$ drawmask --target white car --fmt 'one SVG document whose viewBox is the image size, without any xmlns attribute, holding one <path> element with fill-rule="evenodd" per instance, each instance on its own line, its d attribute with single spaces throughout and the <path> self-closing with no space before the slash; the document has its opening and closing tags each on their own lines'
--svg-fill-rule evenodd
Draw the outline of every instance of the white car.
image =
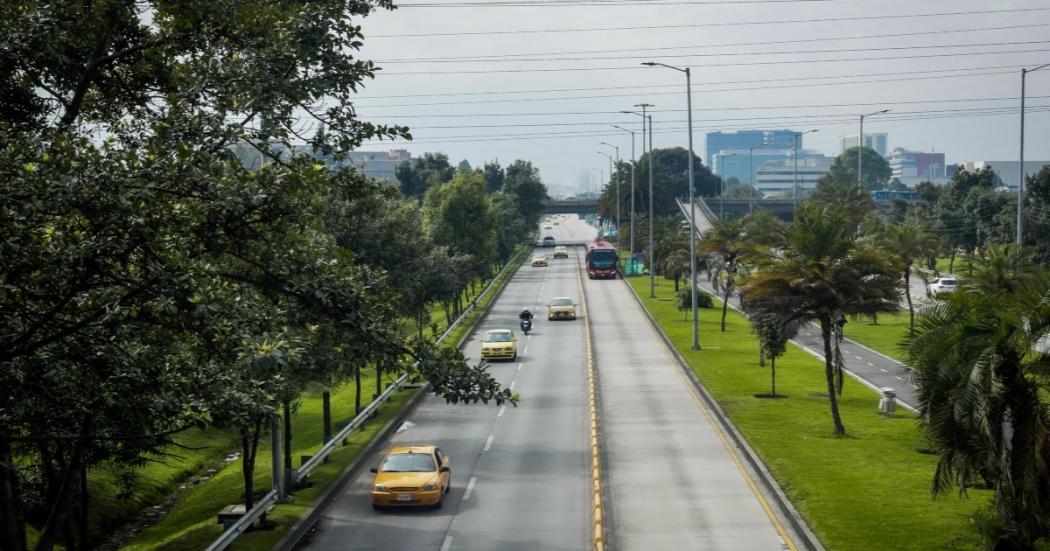
<svg viewBox="0 0 1050 551">
<path fill-rule="evenodd" d="M 552 229 L 552 225 L 548 224 L 547 224 L 543 226 L 543 229 Z"/>
<path fill-rule="evenodd" d="M 958 280 L 954 278 L 939 278 L 930 283 L 929 286 L 930 294 L 935 296 L 937 295 L 950 293 L 956 291 L 958 284 Z"/>
</svg>

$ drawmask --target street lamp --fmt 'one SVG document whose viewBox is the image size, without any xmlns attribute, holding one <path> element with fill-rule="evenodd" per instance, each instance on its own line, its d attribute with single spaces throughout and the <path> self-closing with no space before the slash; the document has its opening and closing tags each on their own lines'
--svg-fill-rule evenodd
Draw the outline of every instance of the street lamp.
<svg viewBox="0 0 1050 551">
<path fill-rule="evenodd" d="M 649 209 L 648 213 L 649 223 L 649 261 L 650 283 L 650 298 L 655 298 L 655 279 L 653 266 L 655 259 L 653 211 L 653 170 L 654 162 L 652 140 L 652 116 L 647 113 L 647 109 L 654 106 L 645 102 L 634 106 L 643 108 L 641 113 L 633 111 L 621 111 L 625 113 L 635 114 L 641 116 L 643 121 L 643 155 L 644 157 L 645 139 L 645 124 L 648 120 L 648 149 L 650 157 L 648 163 L 649 195 Z"/>
<path fill-rule="evenodd" d="M 635 199 L 635 170 L 636 166 L 635 147 L 635 132 L 617 125 L 611 125 L 615 128 L 628 133 L 631 135 L 631 177 L 630 210 L 630 256 L 633 260 L 635 250 L 634 245 L 634 238 L 635 234 L 634 227 Z M 643 145 L 644 147 L 644 138 Z"/>
<path fill-rule="evenodd" d="M 657 62 L 643 62 L 642 65 L 653 67 L 658 66 L 671 69 L 685 74 L 686 80 L 688 139 L 689 152 L 688 159 L 688 176 L 690 211 L 690 256 L 692 313 L 693 317 L 692 328 L 692 349 L 697 350 L 701 349 L 699 341 L 698 332 L 696 285 L 697 285 L 696 274 L 695 227 L 694 184 L 692 115 L 691 102 L 691 71 L 689 67 L 681 68 Z"/>
<path fill-rule="evenodd" d="M 621 218 L 620 199 L 621 201 L 620 179 L 616 177 L 616 186 L 615 190 L 616 196 L 616 217 L 617 239 L 617 248 L 619 248 L 620 242 Z M 619 147 L 615 145 L 604 142 L 600 142 L 599 144 L 614 148 L 615 152 L 615 158 L 616 168 L 618 171 L 620 162 Z M 612 157 L 610 157 L 610 180 L 614 179 L 613 161 Z"/>
<path fill-rule="evenodd" d="M 858 140 L 858 184 L 862 192 L 863 191 L 862 168 L 862 156 L 864 145 L 864 133 L 863 128 L 864 118 L 887 113 L 891 110 L 889 109 L 885 109 L 883 110 L 867 114 L 860 115 L 860 122 Z"/>
<path fill-rule="evenodd" d="M 1017 244 L 1020 248 L 1023 242 L 1023 211 L 1025 176 L 1024 164 L 1024 146 L 1025 128 L 1024 124 L 1025 112 L 1025 78 L 1027 74 L 1038 71 L 1045 68 L 1050 67 L 1050 64 L 1045 64 L 1032 69 L 1021 68 L 1021 93 L 1020 116 L 1020 133 L 1019 176 L 1017 218 Z"/>
<path fill-rule="evenodd" d="M 597 151 L 596 153 L 605 157 L 609 159 L 610 175 L 610 184 L 612 180 L 613 170 L 612 172 L 613 164 L 613 156 L 606 153 L 602 151 Z M 617 234 L 619 231 L 619 219 L 617 216 Z M 619 193 L 618 184 L 617 186 L 616 193 Z M 617 206 L 619 203 L 619 199 L 617 196 Z"/>
<path fill-rule="evenodd" d="M 720 163 L 721 167 L 718 172 L 719 180 L 719 219 L 724 220 L 723 196 L 724 174 L 724 161 L 726 157 L 730 157 L 737 156 L 737 153 L 728 154 L 720 153 L 715 155 L 715 159 L 722 158 Z"/>
<path fill-rule="evenodd" d="M 793 163 L 794 167 L 793 172 L 793 210 L 797 210 L 799 190 L 798 187 L 798 177 L 797 170 L 798 166 L 797 162 L 798 146 L 802 136 L 806 134 L 818 132 L 818 129 L 813 129 L 806 131 L 793 133 Z"/>
</svg>

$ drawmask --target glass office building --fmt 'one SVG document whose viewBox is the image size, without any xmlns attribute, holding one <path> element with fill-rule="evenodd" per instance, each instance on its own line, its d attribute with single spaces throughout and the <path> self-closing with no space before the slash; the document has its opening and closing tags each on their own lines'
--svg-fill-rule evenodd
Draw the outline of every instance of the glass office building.
<svg viewBox="0 0 1050 551">
<path fill-rule="evenodd" d="M 763 149 L 790 150 L 792 146 L 792 137 L 795 133 L 793 130 L 745 130 L 730 132 L 712 132 L 706 134 L 706 154 L 705 161 L 709 168 L 716 169 L 716 162 L 715 155 L 724 152 L 748 152 L 750 148 Z M 735 176 L 743 182 L 752 179 L 744 173 L 744 177 Z M 800 139 L 799 146 L 800 150 L 803 146 Z"/>
</svg>

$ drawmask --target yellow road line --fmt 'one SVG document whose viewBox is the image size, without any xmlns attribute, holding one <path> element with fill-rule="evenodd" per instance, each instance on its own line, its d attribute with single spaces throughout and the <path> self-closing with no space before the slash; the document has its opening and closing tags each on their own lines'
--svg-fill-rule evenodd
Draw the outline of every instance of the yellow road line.
<svg viewBox="0 0 1050 551">
<path fill-rule="evenodd" d="M 594 551 L 603 551 L 605 547 L 605 521 L 602 485 L 600 446 L 600 434 L 597 413 L 597 391 L 595 367 L 593 352 L 591 325 L 587 309 L 586 296 L 577 253 L 576 260 L 578 285 L 580 294 L 581 308 L 581 316 L 584 322 L 586 359 L 587 365 L 588 413 L 590 430 L 593 508 L 592 513 L 593 529 L 592 542 Z"/>
</svg>

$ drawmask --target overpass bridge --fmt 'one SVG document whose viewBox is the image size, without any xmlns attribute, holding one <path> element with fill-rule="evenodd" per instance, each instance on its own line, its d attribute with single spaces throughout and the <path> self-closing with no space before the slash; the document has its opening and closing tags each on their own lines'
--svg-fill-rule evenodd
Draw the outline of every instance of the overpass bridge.
<svg viewBox="0 0 1050 551">
<path fill-rule="evenodd" d="M 560 200 L 548 199 L 544 205 L 543 214 L 575 214 L 580 215 L 597 214 L 598 210 L 598 203 L 597 199 L 574 199 Z"/>
</svg>

